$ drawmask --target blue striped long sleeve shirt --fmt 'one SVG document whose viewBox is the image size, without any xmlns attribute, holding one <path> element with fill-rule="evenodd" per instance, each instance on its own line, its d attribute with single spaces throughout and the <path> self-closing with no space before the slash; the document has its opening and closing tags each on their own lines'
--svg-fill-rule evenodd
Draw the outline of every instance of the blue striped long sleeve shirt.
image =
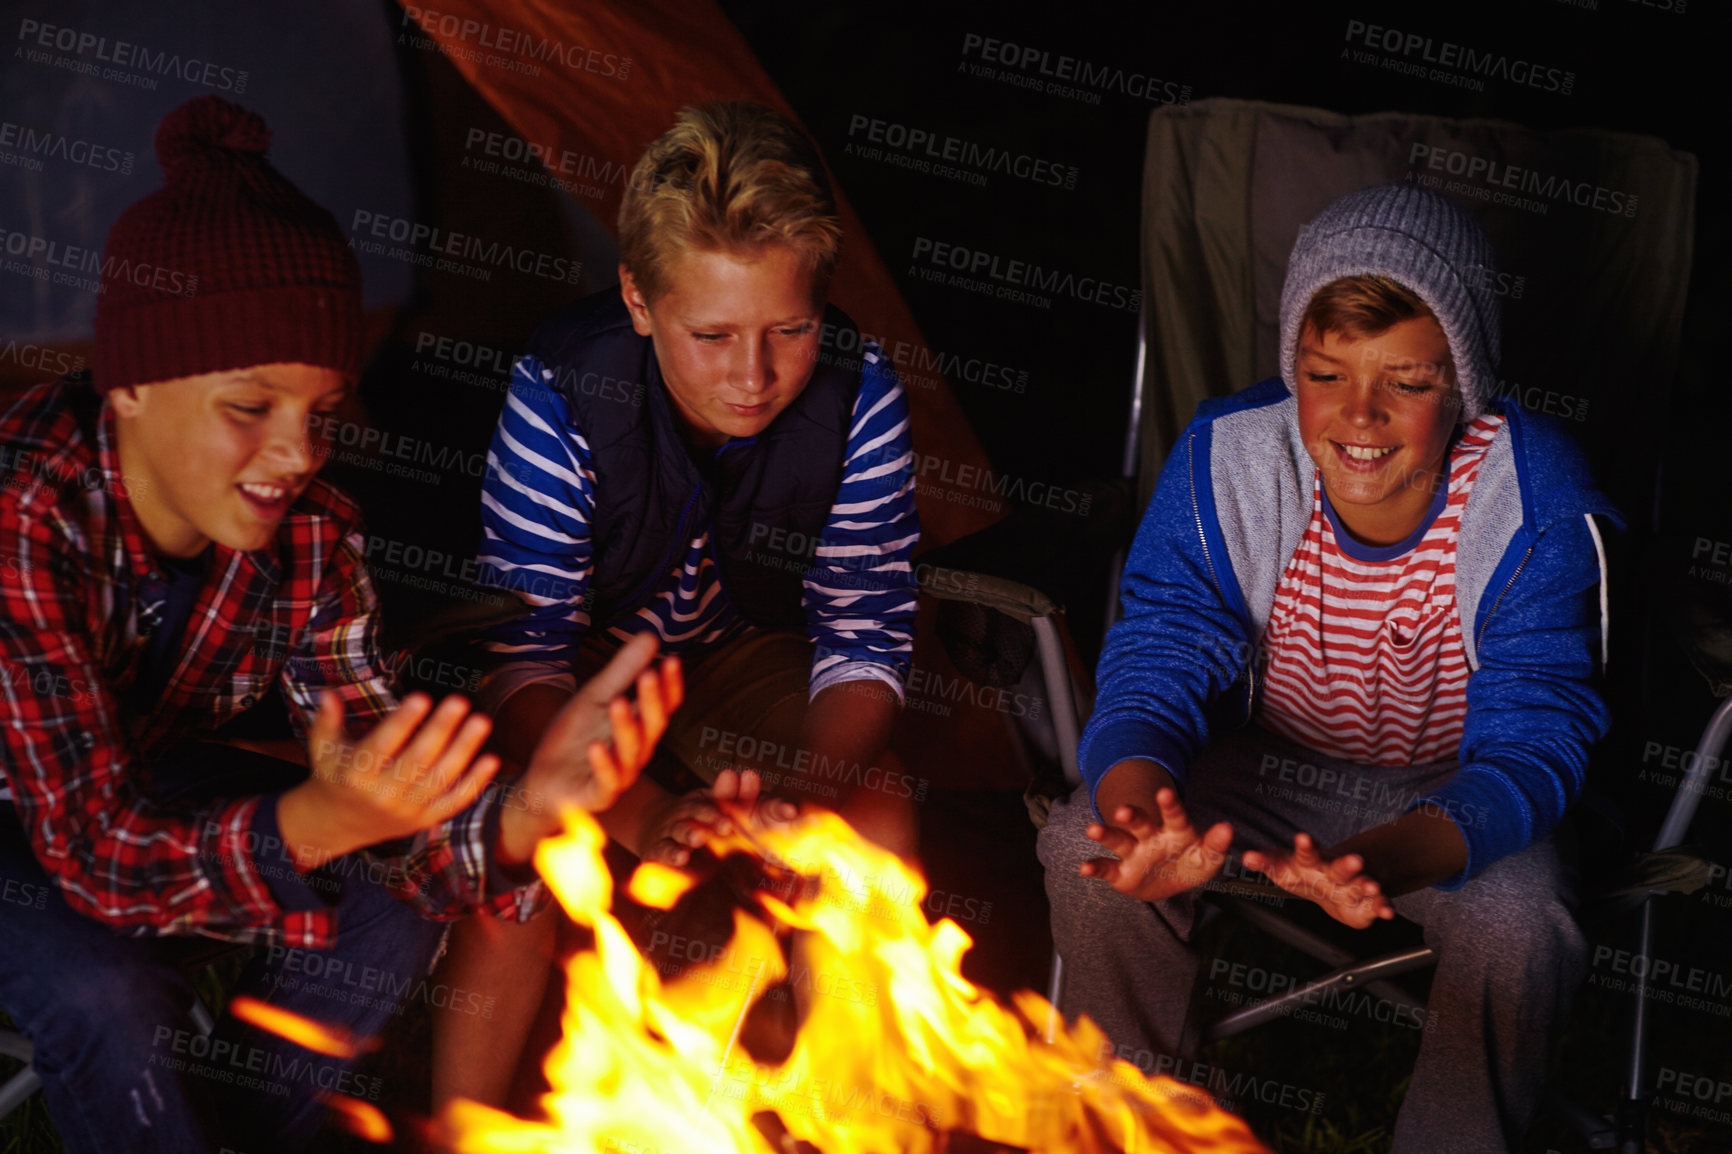
<svg viewBox="0 0 1732 1154">
<path fill-rule="evenodd" d="M 570 656 L 592 623 L 584 601 L 595 563 L 591 536 L 596 482 L 589 446 L 555 385 L 553 372 L 531 355 L 514 365 L 512 385 L 489 451 L 482 497 L 483 542 L 478 557 L 484 582 L 509 588 L 530 607 L 528 613 L 490 632 L 483 643 L 505 662 L 490 675 L 483 694 L 493 707 L 522 686 L 545 681 L 574 689 Z M 907 401 L 892 368 L 875 345 L 868 344 L 846 444 L 843 476 L 803 583 L 803 610 L 815 651 L 809 694 L 843 682 L 871 678 L 884 681 L 901 697 L 910 659 L 916 600 L 911 555 L 919 533 Z M 753 628 L 727 599 L 711 556 L 708 526 L 700 526 L 650 598 L 635 614 L 607 624 L 611 638 L 622 642 L 638 632 L 654 630 L 669 653 L 700 651 L 726 642 Z"/>
</svg>

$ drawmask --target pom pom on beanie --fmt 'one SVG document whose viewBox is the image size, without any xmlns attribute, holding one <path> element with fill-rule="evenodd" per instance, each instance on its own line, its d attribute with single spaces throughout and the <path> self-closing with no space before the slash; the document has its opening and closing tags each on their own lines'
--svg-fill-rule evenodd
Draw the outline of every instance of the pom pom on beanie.
<svg viewBox="0 0 1732 1154">
<path fill-rule="evenodd" d="M 358 262 L 334 218 L 281 175 L 267 160 L 270 131 L 258 115 L 214 95 L 185 102 L 163 119 L 156 135 L 156 148 L 165 184 L 126 209 L 110 230 L 105 246 L 92 367 L 94 383 L 102 390 L 270 363 L 305 363 L 358 377 L 361 366 L 361 283 Z"/>
</svg>

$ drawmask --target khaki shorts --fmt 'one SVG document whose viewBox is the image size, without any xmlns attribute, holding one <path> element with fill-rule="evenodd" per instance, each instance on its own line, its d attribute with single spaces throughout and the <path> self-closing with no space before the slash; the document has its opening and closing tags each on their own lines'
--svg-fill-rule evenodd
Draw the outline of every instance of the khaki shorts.
<svg viewBox="0 0 1732 1154">
<path fill-rule="evenodd" d="M 658 749 L 679 763 L 674 780 L 668 780 L 670 766 L 660 766 L 663 784 L 682 791 L 711 783 L 720 767 L 733 759 L 726 754 L 742 737 L 791 743 L 795 738 L 809 692 L 813 645 L 803 634 L 791 631 L 750 630 L 740 637 L 697 655 L 682 657 L 686 694 L 684 703 L 674 714 Z M 586 635 L 571 666 L 580 685 L 601 669 L 618 650 L 611 636 Z"/>
</svg>

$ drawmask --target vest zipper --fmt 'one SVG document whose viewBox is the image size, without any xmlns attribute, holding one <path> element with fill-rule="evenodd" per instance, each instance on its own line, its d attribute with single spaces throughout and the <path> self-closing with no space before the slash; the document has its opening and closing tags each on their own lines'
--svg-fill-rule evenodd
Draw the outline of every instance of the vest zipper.
<svg viewBox="0 0 1732 1154">
<path fill-rule="evenodd" d="M 622 612 L 635 613 L 642 603 L 640 599 L 651 589 L 656 581 L 665 577 L 667 568 L 671 561 L 683 544 L 690 545 L 684 539 L 684 529 L 691 510 L 704 487 L 701 478 L 689 496 L 682 510 L 673 541 L 661 562 L 656 565 L 643 583 L 623 604 Z"/>
<path fill-rule="evenodd" d="M 757 624 L 747 618 L 739 603 L 728 590 L 723 567 L 716 549 L 716 536 L 712 511 L 712 521 L 709 534 L 708 551 L 716 572 L 717 583 L 721 587 L 723 595 L 743 620 L 753 625 Z M 744 446 L 756 443 L 757 437 L 741 440 L 731 440 L 718 447 L 712 460 L 718 460 L 727 449 L 737 446 Z"/>
<path fill-rule="evenodd" d="M 1487 615 L 1476 638 L 1476 655 L 1483 640 L 1484 634 L 1508 590 L 1514 583 L 1521 573 L 1532 553 L 1534 548 L 1531 544 L 1527 549 L 1522 560 L 1500 593 L 1491 610 Z"/>
<path fill-rule="evenodd" d="M 635 612 L 643 604 L 640 600 L 653 586 L 656 581 L 665 577 L 667 568 L 676 554 L 681 548 L 690 544 L 685 538 L 685 527 L 693 505 L 704 489 L 704 483 L 700 477 L 681 511 L 672 544 L 663 558 L 640 587 L 623 604 L 626 612 Z M 753 444 L 756 437 L 735 441 L 730 441 L 717 448 L 714 456 L 718 458 L 728 448 Z M 714 561 L 714 531 L 710 535 L 710 552 Z M 722 569 L 717 561 L 718 581 Z"/>
</svg>

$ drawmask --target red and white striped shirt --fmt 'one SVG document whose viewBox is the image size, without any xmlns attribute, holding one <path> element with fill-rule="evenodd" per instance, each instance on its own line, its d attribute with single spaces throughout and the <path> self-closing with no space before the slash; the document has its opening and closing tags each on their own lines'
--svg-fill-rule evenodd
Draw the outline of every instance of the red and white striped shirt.
<svg viewBox="0 0 1732 1154">
<path fill-rule="evenodd" d="M 1311 523 L 1281 577 L 1264 639 L 1264 685 L 1258 724 L 1329 756 L 1373 766 L 1425 764 L 1455 757 L 1464 729 L 1468 672 L 1455 581 L 1455 553 L 1462 511 L 1487 448 L 1504 420 L 1490 413 L 1469 424 L 1449 454 L 1449 483 L 1434 501 L 1423 524 L 1404 541 L 1380 549 L 1354 542 L 1340 525 L 1317 479 Z"/>
</svg>

